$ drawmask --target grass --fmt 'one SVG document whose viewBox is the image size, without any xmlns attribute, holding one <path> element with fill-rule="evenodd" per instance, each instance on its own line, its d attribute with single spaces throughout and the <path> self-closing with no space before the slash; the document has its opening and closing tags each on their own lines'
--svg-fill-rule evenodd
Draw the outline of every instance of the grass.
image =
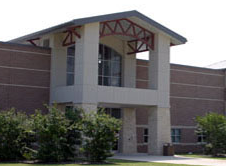
<svg viewBox="0 0 226 166">
<path fill-rule="evenodd" d="M 203 158 L 216 159 L 226 160 L 226 157 L 214 157 L 209 155 L 195 154 L 180 154 L 179 156 L 189 157 L 198 158 Z"/>
<path fill-rule="evenodd" d="M 93 165 L 98 166 L 189 166 L 187 165 L 179 164 L 175 164 L 159 163 L 144 162 L 140 162 L 132 161 L 122 160 L 110 159 L 109 162 L 112 162 L 108 164 L 93 164 L 89 165 L 79 164 L 30 164 L 14 163 L 0 163 L 0 166 L 89 166 Z"/>
</svg>

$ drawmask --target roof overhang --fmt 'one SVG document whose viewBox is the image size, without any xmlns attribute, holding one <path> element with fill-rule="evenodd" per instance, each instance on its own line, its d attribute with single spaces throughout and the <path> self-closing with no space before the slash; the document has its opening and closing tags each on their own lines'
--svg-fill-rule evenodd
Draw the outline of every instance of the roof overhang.
<svg viewBox="0 0 226 166">
<path fill-rule="evenodd" d="M 130 19 L 140 25 L 146 28 L 147 29 L 149 29 L 155 33 L 160 32 L 170 37 L 172 45 L 176 45 L 183 44 L 187 42 L 187 39 L 184 37 L 169 29 L 144 15 L 135 10 L 131 11 L 125 12 L 110 14 L 97 16 L 84 18 L 79 19 L 75 19 L 71 21 L 55 26 L 46 29 L 27 35 L 11 40 L 9 41 L 12 42 L 19 42 L 26 41 L 32 39 L 51 33 L 61 32 L 67 28 L 71 26 L 80 26 L 85 24 L 97 22 L 101 22 L 119 19 L 126 18 Z"/>
</svg>

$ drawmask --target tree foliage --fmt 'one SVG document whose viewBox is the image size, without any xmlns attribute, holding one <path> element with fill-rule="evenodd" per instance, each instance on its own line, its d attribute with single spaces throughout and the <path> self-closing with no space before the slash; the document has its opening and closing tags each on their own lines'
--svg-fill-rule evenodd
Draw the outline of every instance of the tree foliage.
<svg viewBox="0 0 226 166">
<path fill-rule="evenodd" d="M 83 113 L 83 117 L 80 123 L 80 129 L 82 130 L 84 137 L 84 142 L 83 149 L 85 153 L 89 160 L 93 161 L 97 161 L 97 162 L 105 160 L 108 157 L 112 156 L 112 149 L 114 145 L 114 142 L 118 139 L 117 137 L 117 133 L 118 133 L 120 129 L 121 121 L 109 116 L 109 115 L 105 114 L 104 111 L 100 111 L 96 113 L 84 114 Z"/>
<path fill-rule="evenodd" d="M 222 115 L 215 113 L 210 113 L 205 116 L 201 117 L 200 116 L 196 118 L 196 120 L 198 123 L 197 135 L 198 134 L 205 134 L 206 138 L 206 143 L 207 143 L 205 147 L 205 152 L 213 155 L 216 156 L 220 154 L 226 154 L 226 117 L 223 115 Z"/>
</svg>

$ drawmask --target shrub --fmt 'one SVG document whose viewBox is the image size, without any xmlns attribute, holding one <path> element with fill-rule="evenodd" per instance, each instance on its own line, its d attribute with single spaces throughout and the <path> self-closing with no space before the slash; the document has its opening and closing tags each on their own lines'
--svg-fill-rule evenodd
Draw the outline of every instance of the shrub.
<svg viewBox="0 0 226 166">
<path fill-rule="evenodd" d="M 205 151 L 207 154 L 211 154 L 215 156 L 216 156 L 219 154 L 225 154 L 226 152 L 226 117 L 223 115 L 218 114 L 214 113 L 210 113 L 203 117 L 197 117 L 196 120 L 198 123 L 198 125 L 197 134 L 204 133 L 206 137 L 206 143 Z"/>
<path fill-rule="evenodd" d="M 73 110 L 69 109 L 64 112 L 59 110 L 55 106 L 51 107 L 48 107 L 49 111 L 47 114 L 43 115 L 38 111 L 34 114 L 28 117 L 26 114 L 18 113 L 13 109 L 0 112 L 0 161 L 6 160 L 37 159 L 46 162 L 52 161 L 56 162 L 74 159 L 79 154 L 79 148 L 83 149 L 84 154 L 92 161 L 101 161 L 112 155 L 111 151 L 117 138 L 117 134 L 120 129 L 121 121 L 107 115 L 102 111 L 95 113 L 86 114 L 80 109 Z M 81 146 L 82 138 L 85 138 L 83 143 Z"/>
<path fill-rule="evenodd" d="M 120 129 L 121 121 L 109 116 L 102 111 L 101 111 L 97 113 L 83 114 L 83 117 L 80 123 L 80 129 L 82 130 L 84 137 L 84 141 L 83 148 L 84 152 L 88 158 L 89 160 L 97 162 L 102 161 L 109 157 L 113 155 L 111 151 L 117 138 L 117 133 L 118 133 Z"/>
<path fill-rule="evenodd" d="M 23 159 L 26 155 L 26 151 L 27 147 L 30 147 L 33 138 L 30 126 L 30 122 L 28 118 L 25 114 L 14 111 L 16 110 L 14 109 L 4 111 L 0 112 L 0 160 L 18 160 Z"/>
<path fill-rule="evenodd" d="M 49 113 L 45 115 L 43 115 L 39 112 L 35 112 L 37 113 L 31 117 L 34 119 L 33 127 L 36 134 L 37 144 L 38 144 L 37 153 L 37 159 L 39 159 L 43 161 L 64 161 L 69 159 L 74 158 L 77 138 L 76 137 L 80 138 L 80 137 L 76 131 L 76 126 L 74 122 L 75 118 L 74 121 L 66 118 L 65 113 L 59 110 L 54 106 L 53 107 L 49 107 Z"/>
</svg>

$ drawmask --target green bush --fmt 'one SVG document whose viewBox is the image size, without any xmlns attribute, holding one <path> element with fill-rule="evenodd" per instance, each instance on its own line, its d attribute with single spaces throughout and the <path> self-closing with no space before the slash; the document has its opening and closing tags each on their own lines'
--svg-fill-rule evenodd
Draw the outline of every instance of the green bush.
<svg viewBox="0 0 226 166">
<path fill-rule="evenodd" d="M 211 154 L 215 156 L 219 155 L 220 154 L 226 154 L 226 117 L 223 115 L 222 115 L 215 113 L 210 113 L 203 117 L 197 117 L 196 120 L 198 123 L 197 135 L 198 134 L 205 134 L 206 138 L 206 142 L 205 151 L 207 154 Z"/>
<path fill-rule="evenodd" d="M 109 116 L 102 111 L 101 111 L 97 113 L 83 114 L 83 117 L 80 123 L 80 129 L 81 129 L 84 136 L 84 143 L 82 147 L 85 154 L 88 158 L 89 160 L 97 162 L 102 161 L 109 157 L 113 155 L 111 151 L 117 138 L 117 133 L 118 133 L 120 129 L 121 121 Z"/>
<path fill-rule="evenodd" d="M 25 156 L 26 158 L 26 152 L 27 148 L 31 146 L 31 144 L 33 137 L 30 126 L 30 122 L 28 118 L 25 114 L 17 112 L 13 109 L 9 109 L 11 110 L 1 111 L 0 114 L 0 159 L 1 161 L 6 160 L 19 160 L 24 159 Z"/>
<path fill-rule="evenodd" d="M 45 115 L 43 115 L 39 112 L 37 112 L 32 116 L 33 120 L 33 128 L 36 134 L 37 146 L 38 144 L 37 153 L 37 159 L 39 159 L 43 161 L 63 161 L 74 158 L 76 154 L 76 144 L 78 139 L 80 139 L 80 134 L 78 133 L 77 132 L 75 123 L 74 123 L 76 119 L 71 119 L 66 118 L 65 113 L 59 110 L 55 107 L 49 107 L 49 113 Z M 73 115 L 72 111 L 71 113 L 67 113 Z"/>
<path fill-rule="evenodd" d="M 64 112 L 54 107 L 48 107 L 49 110 L 47 114 L 41 114 L 41 111 L 36 111 L 36 113 L 30 116 L 17 112 L 13 109 L 0 112 L 0 161 L 7 160 L 9 161 L 26 159 L 31 160 L 37 159 L 45 162 L 54 161 L 54 162 L 74 159 L 81 152 L 78 150 L 82 149 L 82 153 L 86 155 L 91 161 L 101 161 L 112 155 L 111 151 L 117 138 L 117 134 L 120 129 L 121 121 L 107 115 L 102 111 L 96 113 L 86 114 L 80 109 L 68 109 Z"/>
</svg>

